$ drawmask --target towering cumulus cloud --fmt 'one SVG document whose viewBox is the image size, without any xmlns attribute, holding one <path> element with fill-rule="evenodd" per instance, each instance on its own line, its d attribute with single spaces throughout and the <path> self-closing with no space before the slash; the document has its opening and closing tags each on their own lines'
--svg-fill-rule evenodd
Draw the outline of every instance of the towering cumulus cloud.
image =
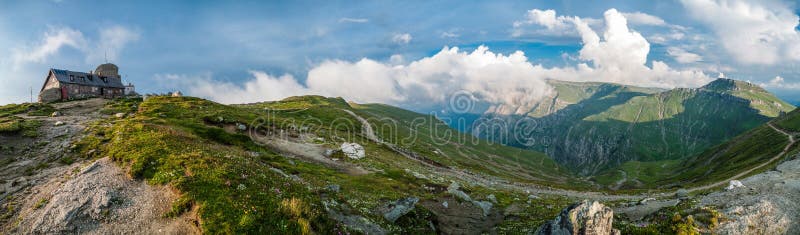
<svg viewBox="0 0 800 235">
<path fill-rule="evenodd" d="M 800 61 L 800 33 L 797 29 L 800 18 L 786 3 L 774 0 L 754 1 L 732 0 L 681 0 L 682 4 L 686 7 L 692 17 L 698 20 L 712 30 L 727 52 L 731 54 L 736 61 L 746 64 L 754 64 L 771 65 L 783 62 L 787 60 Z"/>
<path fill-rule="evenodd" d="M 652 60 L 652 66 L 647 66 L 647 58 L 650 51 L 650 44 L 641 34 L 629 28 L 625 16 L 613 8 L 604 13 L 605 28 L 601 36 L 585 21 L 578 17 L 559 17 L 563 19 L 569 19 L 580 34 L 583 46 L 579 53 L 579 58 L 592 64 L 580 63 L 574 67 L 554 68 L 550 70 L 547 77 L 562 80 L 611 82 L 623 84 L 653 87 L 671 88 L 678 87 L 695 87 L 709 82 L 709 78 L 700 71 L 684 71 L 672 69 L 665 62 Z"/>
<path fill-rule="evenodd" d="M 404 65 L 393 65 L 369 59 L 362 59 L 356 62 L 336 60 L 326 61 L 310 70 L 305 84 L 300 84 L 288 74 L 278 78 L 259 72 L 252 72 L 254 79 L 241 86 L 228 83 L 216 83 L 207 79 L 180 79 L 193 83 L 190 93 L 228 103 L 241 102 L 250 102 L 273 99 L 292 95 L 317 94 L 328 96 L 340 96 L 358 102 L 376 102 L 403 105 L 425 106 L 447 102 L 447 97 L 457 92 L 464 91 L 472 95 L 474 99 L 486 102 L 505 104 L 513 106 L 530 106 L 552 90 L 544 81 L 542 75 L 545 69 L 531 64 L 522 52 L 518 51 L 509 55 L 495 54 L 483 45 L 471 52 L 463 51 L 455 47 L 446 47 L 434 55 Z"/>
<path fill-rule="evenodd" d="M 382 62 L 366 58 L 354 62 L 338 60 L 325 61 L 310 70 L 304 85 L 289 75 L 274 77 L 261 72 L 252 72 L 254 79 L 243 86 L 226 83 L 216 83 L 208 79 L 190 79 L 194 84 L 190 93 L 228 103 L 270 100 L 291 95 L 314 94 L 329 96 L 339 96 L 358 102 L 375 102 L 393 104 L 418 109 L 442 107 L 450 95 L 457 93 L 469 94 L 469 98 L 482 103 L 509 107 L 508 113 L 526 112 L 543 97 L 551 94 L 552 89 L 544 80 L 551 79 L 578 81 L 597 81 L 654 87 L 690 87 L 699 86 L 710 81 L 704 73 L 693 71 L 678 71 L 659 61 L 652 61 L 652 66 L 646 66 L 650 45 L 642 35 L 628 28 L 625 16 L 612 8 L 604 14 L 605 29 L 600 37 L 587 22 L 578 17 L 557 16 L 554 10 L 533 10 L 528 13 L 529 20 L 515 24 L 516 29 L 526 25 L 541 25 L 549 29 L 566 29 L 575 31 L 580 35 L 583 46 L 579 53 L 580 63 L 574 66 L 548 68 L 530 63 L 523 52 L 517 51 L 508 55 L 496 54 L 483 45 L 470 52 L 454 47 L 445 47 L 435 55 L 407 63 L 392 62 Z"/>
</svg>

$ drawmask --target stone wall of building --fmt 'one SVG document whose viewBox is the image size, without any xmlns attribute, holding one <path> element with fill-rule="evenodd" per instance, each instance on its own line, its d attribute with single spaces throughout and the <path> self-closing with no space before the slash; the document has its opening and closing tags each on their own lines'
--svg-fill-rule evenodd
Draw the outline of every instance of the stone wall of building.
<svg viewBox="0 0 800 235">
<path fill-rule="evenodd" d="M 40 92 L 38 99 L 39 99 L 39 102 L 46 102 L 44 103 L 59 101 L 57 100 L 61 100 L 61 92 L 60 88 L 49 88 L 51 89 L 46 89 Z"/>
<path fill-rule="evenodd" d="M 101 87 L 87 86 L 75 84 L 62 84 L 63 90 L 67 92 L 66 99 L 78 99 L 94 97 L 114 98 L 123 96 L 123 88 L 107 88 Z"/>
</svg>

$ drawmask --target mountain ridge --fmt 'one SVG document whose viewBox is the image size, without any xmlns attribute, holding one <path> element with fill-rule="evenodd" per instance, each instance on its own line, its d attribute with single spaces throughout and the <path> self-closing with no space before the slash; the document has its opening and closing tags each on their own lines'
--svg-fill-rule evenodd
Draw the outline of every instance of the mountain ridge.
<svg viewBox="0 0 800 235">
<path fill-rule="evenodd" d="M 591 175 L 631 160 L 646 161 L 680 159 L 692 156 L 707 148 L 720 143 L 795 108 L 754 84 L 730 79 L 718 79 L 702 87 L 665 90 L 635 87 L 616 84 L 592 83 L 555 82 L 562 92 L 579 91 L 577 95 L 563 96 L 559 92 L 554 97 L 565 97 L 562 106 L 555 109 L 541 109 L 537 107 L 526 115 L 502 115 L 486 113 L 473 124 L 469 131 L 477 136 L 490 139 L 509 140 L 508 145 L 543 151 L 560 163 L 584 175 Z M 553 112 L 540 112 L 540 110 L 556 110 Z M 559 104 L 548 100 L 545 104 Z M 715 136 L 707 135 L 715 132 Z"/>
</svg>

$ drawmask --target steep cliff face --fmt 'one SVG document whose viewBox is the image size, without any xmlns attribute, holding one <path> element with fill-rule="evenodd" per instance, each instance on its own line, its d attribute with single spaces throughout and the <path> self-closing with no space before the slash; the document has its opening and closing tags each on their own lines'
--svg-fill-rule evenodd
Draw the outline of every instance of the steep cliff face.
<svg viewBox="0 0 800 235">
<path fill-rule="evenodd" d="M 499 142 L 544 152 L 560 163 L 584 175 L 591 175 L 632 160 L 645 161 L 680 159 L 698 154 L 704 150 L 764 123 L 771 118 L 795 108 L 791 105 L 780 100 L 758 86 L 744 82 L 726 79 L 719 79 L 703 87 L 692 89 L 681 88 L 664 91 L 613 84 L 553 82 L 557 92 L 551 100 L 545 100 L 526 115 L 501 115 L 489 112 L 473 124 L 471 130 L 473 134 Z"/>
</svg>

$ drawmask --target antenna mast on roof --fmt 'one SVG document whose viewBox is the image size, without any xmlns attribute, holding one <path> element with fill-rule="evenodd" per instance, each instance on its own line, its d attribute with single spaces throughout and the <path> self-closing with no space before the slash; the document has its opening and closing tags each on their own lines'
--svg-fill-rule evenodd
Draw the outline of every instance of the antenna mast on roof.
<svg viewBox="0 0 800 235">
<path fill-rule="evenodd" d="M 107 56 L 107 51 L 109 50 L 106 50 L 104 56 L 105 63 L 108 63 Z"/>
</svg>

